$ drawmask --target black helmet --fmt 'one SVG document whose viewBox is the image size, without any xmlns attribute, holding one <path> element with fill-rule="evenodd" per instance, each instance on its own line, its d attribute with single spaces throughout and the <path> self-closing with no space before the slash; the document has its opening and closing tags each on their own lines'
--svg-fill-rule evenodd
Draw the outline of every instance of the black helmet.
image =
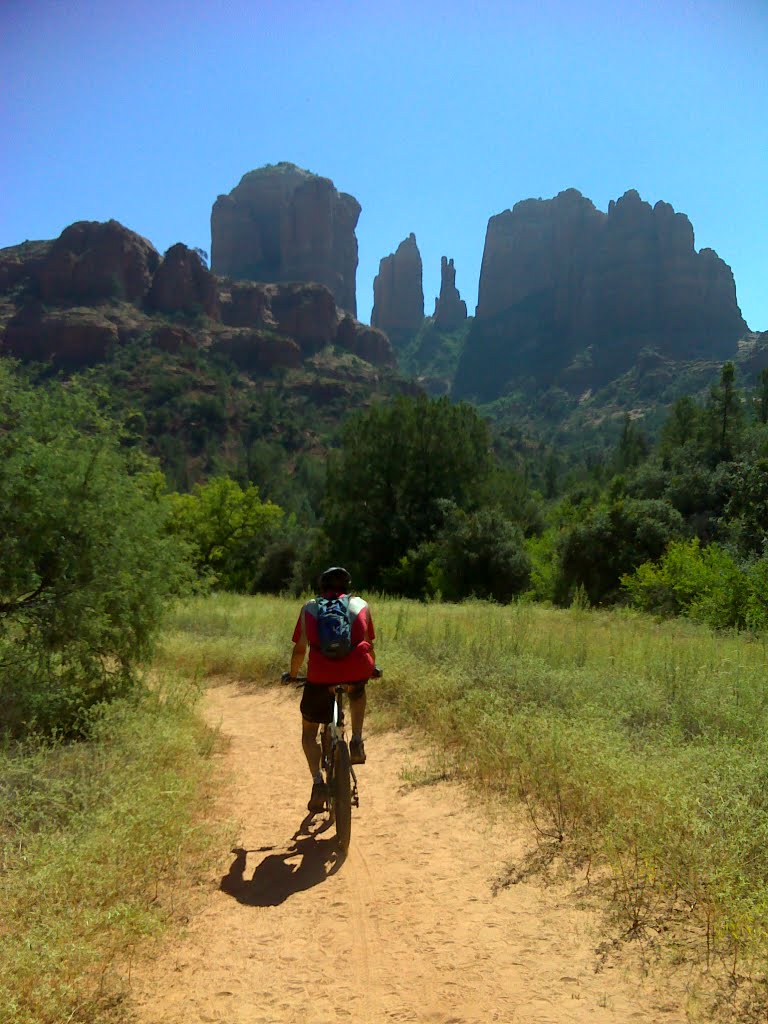
<svg viewBox="0 0 768 1024">
<path fill-rule="evenodd" d="M 344 589 L 348 589 L 351 583 L 351 577 L 348 571 L 344 567 L 335 566 L 327 569 L 323 572 L 320 578 L 320 590 Z"/>
</svg>

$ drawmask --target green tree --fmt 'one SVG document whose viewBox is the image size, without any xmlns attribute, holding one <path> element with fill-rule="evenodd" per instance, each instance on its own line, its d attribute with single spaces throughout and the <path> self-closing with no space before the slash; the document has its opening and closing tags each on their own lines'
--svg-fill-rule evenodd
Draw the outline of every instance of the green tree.
<svg viewBox="0 0 768 1024">
<path fill-rule="evenodd" d="M 671 541 L 682 533 L 683 521 L 679 513 L 666 502 L 658 500 L 625 499 L 589 508 L 582 517 L 563 530 L 558 543 L 558 563 L 556 598 L 561 604 L 569 602 L 577 588 L 583 587 L 591 604 L 606 603 L 616 600 L 620 593 L 620 579 L 643 562 L 658 559 Z"/>
<path fill-rule="evenodd" d="M 492 467 L 489 432 L 485 423 L 468 403 L 452 404 L 446 397 L 434 400 L 423 397 L 401 397 L 388 405 L 378 405 L 350 419 L 344 427 L 340 456 L 329 464 L 325 510 L 325 527 L 331 542 L 334 559 L 349 566 L 355 579 L 370 587 L 378 584 L 410 549 L 415 549 L 434 534 L 444 521 L 440 499 L 447 499 L 460 508 L 473 508 Z"/>
<path fill-rule="evenodd" d="M 659 453 L 663 458 L 668 457 L 678 449 L 694 442 L 699 435 L 702 415 L 701 410 L 693 398 L 686 395 L 678 399 L 672 407 L 662 427 L 659 443 Z"/>
<path fill-rule="evenodd" d="M 527 588 L 531 572 L 531 561 L 526 551 L 522 531 L 497 509 L 482 509 L 468 513 L 454 507 L 447 511 L 445 522 L 435 545 L 435 554 L 430 571 L 433 585 L 446 599 L 455 601 L 472 596 L 507 603 Z"/>
<path fill-rule="evenodd" d="M 139 667 L 149 659 L 168 598 L 183 584 L 185 566 L 183 547 L 166 533 L 162 476 L 133 449 L 122 448 L 119 427 L 104 416 L 91 396 L 77 383 L 34 388 L 23 381 L 6 360 L 0 362 L 0 679 L 1 727 L 17 734 L 31 728 L 70 735 L 86 731 L 91 707 L 127 693 L 137 684 Z"/>
<path fill-rule="evenodd" d="M 768 367 L 760 371 L 758 382 L 758 388 L 755 400 L 755 406 L 759 422 L 764 425 L 768 422 Z"/>
<path fill-rule="evenodd" d="M 707 408 L 707 419 L 709 430 L 709 447 L 712 457 L 717 461 L 724 461 L 733 458 L 738 446 L 743 421 L 742 396 L 735 383 L 735 365 L 730 361 L 723 364 L 719 383 L 711 388 Z"/>
<path fill-rule="evenodd" d="M 723 530 L 742 556 L 760 556 L 768 552 L 768 459 L 761 458 L 754 461 L 742 461 L 731 465 L 729 480 L 729 497 L 725 506 Z"/>
<path fill-rule="evenodd" d="M 261 500 L 258 488 L 251 484 L 243 488 L 235 481 L 227 477 L 219 477 L 195 486 L 191 494 L 170 494 L 167 499 L 170 511 L 170 529 L 190 546 L 193 553 L 194 564 L 199 576 L 210 583 L 235 592 L 253 593 L 261 589 L 262 560 L 270 546 L 284 526 L 284 512 L 279 506 Z M 274 579 L 274 563 L 270 568 L 270 578 Z M 279 556 L 272 552 L 273 564 Z"/>
<path fill-rule="evenodd" d="M 615 467 L 617 472 L 623 472 L 639 464 L 648 454 L 649 446 L 646 438 L 628 412 L 623 419 L 622 430 L 615 456 Z"/>
</svg>

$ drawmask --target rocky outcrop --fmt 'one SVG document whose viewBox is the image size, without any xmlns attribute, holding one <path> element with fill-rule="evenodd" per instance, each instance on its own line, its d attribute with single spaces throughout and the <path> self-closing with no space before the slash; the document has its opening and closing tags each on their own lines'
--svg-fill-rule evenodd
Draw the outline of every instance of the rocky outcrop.
<svg viewBox="0 0 768 1024">
<path fill-rule="evenodd" d="M 28 241 L 15 246 L 0 249 L 0 294 L 6 293 L 23 283 L 31 283 L 37 276 L 41 267 L 48 257 L 53 242 L 49 240 Z"/>
<path fill-rule="evenodd" d="M 376 328 L 367 326 L 349 317 L 345 317 L 339 322 L 336 337 L 337 346 L 351 352 L 372 365 L 383 367 L 393 366 L 395 362 L 395 355 L 389 338 L 386 333 Z"/>
<path fill-rule="evenodd" d="M 229 358 L 239 369 L 249 372 L 265 373 L 276 368 L 296 368 L 302 364 L 302 352 L 296 341 L 291 338 L 271 332 L 242 328 L 217 332 L 212 343 L 212 350 Z"/>
<path fill-rule="evenodd" d="M 602 212 L 573 188 L 550 200 L 527 200 L 489 220 L 481 273 L 477 311 L 457 372 L 454 394 L 489 399 L 517 386 L 558 384 L 572 389 L 600 385 L 630 368 L 643 348 L 653 348 L 672 359 L 727 358 L 735 353 L 737 340 L 747 329 L 738 307 L 731 269 L 710 249 L 695 252 L 693 230 L 688 218 L 661 201 L 653 208 L 632 189 Z"/>
<path fill-rule="evenodd" d="M 183 327 L 161 324 L 153 328 L 151 336 L 153 346 L 165 352 L 174 354 L 186 349 L 194 349 L 199 347 L 198 337 L 193 333 Z"/>
<path fill-rule="evenodd" d="M 204 265 L 199 255 L 182 243 L 177 243 L 168 250 L 154 275 L 146 303 L 153 309 L 167 313 L 181 312 L 191 315 L 202 313 L 214 319 L 219 316 L 218 290 L 216 278 Z"/>
<path fill-rule="evenodd" d="M 373 284 L 374 302 L 371 317 L 371 325 L 385 332 L 397 347 L 411 339 L 422 325 L 424 320 L 424 301 L 422 281 L 423 267 L 415 236 L 412 232 L 408 238 L 401 242 L 395 253 L 381 259 L 378 273 Z"/>
<path fill-rule="evenodd" d="M 113 346 L 147 336 L 158 350 L 173 354 L 186 349 L 210 349 L 229 356 L 240 369 L 262 373 L 273 369 L 297 367 L 327 347 L 331 360 L 334 346 L 353 353 L 375 366 L 390 367 L 395 362 L 387 335 L 358 322 L 351 314 L 338 308 L 331 290 L 316 282 L 265 283 L 218 278 L 206 268 L 198 253 L 179 242 L 168 250 L 162 261 L 149 243 L 113 220 L 105 224 L 78 223 L 65 230 L 57 241 L 29 242 L 0 251 L 0 351 L 27 361 L 51 361 L 56 368 L 75 369 L 106 360 Z M 92 279 L 83 276 L 101 252 L 111 273 L 106 279 L 99 265 Z M 166 317 L 184 314 L 190 319 L 170 324 Z M 76 302 L 66 296 L 87 296 Z M 208 321 L 198 321 L 199 314 L 206 314 Z"/>
<path fill-rule="evenodd" d="M 119 342 L 118 326 L 100 313 L 98 309 L 73 309 L 46 311 L 38 305 L 23 308 L 8 324 L 0 346 L 0 352 L 26 361 L 49 362 L 57 369 L 74 370 L 105 360 L 114 346 Z"/>
<path fill-rule="evenodd" d="M 270 310 L 279 332 L 295 339 L 305 357 L 311 355 L 334 342 L 336 335 L 339 317 L 333 296 L 327 288 L 317 284 L 298 285 L 272 285 L 267 290 L 270 302 Z"/>
<path fill-rule="evenodd" d="M 219 301 L 221 317 L 224 323 L 233 327 L 277 327 L 271 310 L 269 286 L 255 282 L 237 281 L 222 282 L 219 292 Z"/>
<path fill-rule="evenodd" d="M 441 285 L 439 297 L 435 299 L 435 309 L 433 318 L 435 326 L 440 330 L 451 332 L 460 328 L 467 319 L 467 309 L 466 304 L 461 298 L 455 283 L 455 277 L 456 273 L 453 259 L 448 260 L 444 255 L 441 259 Z"/>
<path fill-rule="evenodd" d="M 51 245 L 45 257 L 33 271 L 40 298 L 47 304 L 83 304 L 116 299 L 137 303 L 142 301 L 150 288 L 152 277 L 160 262 L 158 251 L 145 239 L 113 219 L 107 222 L 81 221 L 68 226 Z"/>
<path fill-rule="evenodd" d="M 326 286 L 342 309 L 356 314 L 355 283 L 358 255 L 355 231 L 361 208 L 355 197 L 337 191 L 332 181 L 287 163 L 264 167 L 246 174 L 231 193 L 217 197 L 211 216 L 211 268 L 216 275 L 265 282 L 317 282 Z"/>
</svg>

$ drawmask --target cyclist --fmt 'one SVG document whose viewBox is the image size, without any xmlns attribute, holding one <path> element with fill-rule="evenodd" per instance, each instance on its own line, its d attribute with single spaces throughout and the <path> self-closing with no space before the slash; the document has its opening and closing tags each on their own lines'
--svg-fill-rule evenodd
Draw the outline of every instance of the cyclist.
<svg viewBox="0 0 768 1024">
<path fill-rule="evenodd" d="M 356 596 L 350 596 L 351 578 L 347 569 L 333 565 L 320 576 L 319 597 L 311 600 L 302 607 L 293 635 L 294 646 L 290 666 L 290 678 L 294 680 L 300 671 L 309 647 L 307 675 L 300 706 L 302 718 L 302 745 L 313 780 L 312 791 L 308 806 L 310 812 L 323 811 L 328 794 L 321 771 L 321 751 L 318 741 L 319 726 L 332 720 L 334 701 L 334 686 L 344 684 L 349 698 L 352 733 L 350 744 L 350 760 L 352 764 L 364 764 L 366 757 L 362 734 L 366 703 L 366 682 L 374 675 L 375 663 L 373 644 L 375 633 L 368 603 Z M 348 653 L 340 657 L 333 657 L 323 653 L 321 645 L 326 635 L 325 617 L 328 606 L 333 610 L 343 609 L 349 624 L 342 623 L 342 630 L 346 629 Z"/>
</svg>

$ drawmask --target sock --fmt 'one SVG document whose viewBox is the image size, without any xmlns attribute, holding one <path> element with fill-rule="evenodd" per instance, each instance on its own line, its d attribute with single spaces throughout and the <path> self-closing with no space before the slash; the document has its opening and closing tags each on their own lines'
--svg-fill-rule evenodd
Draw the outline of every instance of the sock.
<svg viewBox="0 0 768 1024">
<path fill-rule="evenodd" d="M 324 780 L 323 779 L 322 773 L 319 771 L 313 774 L 313 783 L 318 783 L 322 784 Z"/>
<path fill-rule="evenodd" d="M 362 737 L 361 733 L 352 733 L 352 735 L 351 739 L 355 742 L 362 742 Z"/>
</svg>

